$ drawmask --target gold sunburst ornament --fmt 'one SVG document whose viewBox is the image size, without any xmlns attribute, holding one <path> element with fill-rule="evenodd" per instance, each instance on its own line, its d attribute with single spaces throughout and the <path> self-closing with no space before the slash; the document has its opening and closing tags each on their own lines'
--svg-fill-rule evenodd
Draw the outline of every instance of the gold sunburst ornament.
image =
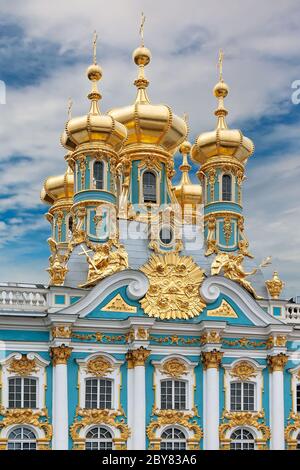
<svg viewBox="0 0 300 470">
<path fill-rule="evenodd" d="M 148 316 L 163 319 L 188 319 L 198 316 L 202 312 L 206 305 L 199 293 L 199 289 L 204 279 L 204 271 L 195 263 L 191 257 L 185 256 L 181 256 L 177 253 L 169 253 L 164 255 L 152 255 L 148 262 L 140 269 L 145 273 L 149 280 L 150 286 L 146 295 L 140 302 L 144 311 Z"/>
</svg>

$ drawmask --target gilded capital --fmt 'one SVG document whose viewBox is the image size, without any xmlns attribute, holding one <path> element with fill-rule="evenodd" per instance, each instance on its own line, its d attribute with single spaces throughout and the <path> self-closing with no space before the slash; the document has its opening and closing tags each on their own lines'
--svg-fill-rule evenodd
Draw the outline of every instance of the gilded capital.
<svg viewBox="0 0 300 470">
<path fill-rule="evenodd" d="M 202 352 L 202 360 L 204 368 L 204 370 L 206 370 L 210 368 L 214 368 L 218 369 L 221 363 L 222 357 L 223 357 L 223 353 L 219 351 L 215 350 L 207 352 Z"/>
<path fill-rule="evenodd" d="M 133 360 L 132 351 L 128 351 L 126 354 L 126 358 L 127 364 L 128 369 L 133 369 L 134 365 L 133 364 Z"/>
<path fill-rule="evenodd" d="M 286 354 L 282 353 L 279 354 L 275 356 L 268 356 L 268 363 L 269 367 L 272 372 L 279 371 L 283 371 L 288 360 L 288 356 Z"/>
<path fill-rule="evenodd" d="M 140 366 L 144 366 L 145 364 L 145 362 L 151 353 L 152 352 L 142 347 L 139 347 L 141 348 L 132 351 L 131 350 L 133 367 Z"/>
<path fill-rule="evenodd" d="M 61 364 L 67 364 L 67 362 L 71 354 L 72 348 L 69 347 L 64 345 L 60 345 L 62 346 L 55 347 L 51 347 L 50 350 L 50 354 L 54 366 Z"/>
</svg>

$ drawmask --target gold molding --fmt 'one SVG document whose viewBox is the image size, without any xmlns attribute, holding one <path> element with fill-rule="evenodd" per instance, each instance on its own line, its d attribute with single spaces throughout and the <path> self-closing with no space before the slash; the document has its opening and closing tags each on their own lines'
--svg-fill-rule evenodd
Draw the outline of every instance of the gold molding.
<svg viewBox="0 0 300 470">
<path fill-rule="evenodd" d="M 223 299 L 221 304 L 218 308 L 211 310 L 207 310 L 207 316 L 223 317 L 228 318 L 238 318 L 238 316 L 234 310 L 228 302 L 224 299 Z"/>
<path fill-rule="evenodd" d="M 230 372 L 230 375 L 237 378 L 242 381 L 246 381 L 250 379 L 255 378 L 257 374 L 257 372 L 255 368 L 252 364 L 247 361 L 242 361 L 240 362 L 239 362 L 234 366 Z"/>
<path fill-rule="evenodd" d="M 268 364 L 271 371 L 272 372 L 279 371 L 283 372 L 284 369 L 288 361 L 288 357 L 286 354 L 282 353 L 279 354 L 275 356 L 268 356 L 267 361 L 268 359 Z"/>
<path fill-rule="evenodd" d="M 214 368 L 219 369 L 222 360 L 223 354 L 222 352 L 216 350 L 212 350 L 214 351 L 202 352 L 202 359 L 204 370 L 206 370 L 210 368 Z"/>
<path fill-rule="evenodd" d="M 160 446 L 161 438 L 157 438 L 156 435 L 157 430 L 163 426 L 168 425 L 180 425 L 188 429 L 194 433 L 193 438 L 187 440 L 189 450 L 198 450 L 200 447 L 200 442 L 203 436 L 202 430 L 195 418 L 196 416 L 195 411 L 192 413 L 174 410 L 164 410 L 154 409 L 152 412 L 152 416 L 158 419 L 152 419 L 146 430 L 149 441 L 149 449 L 154 450 L 159 450 Z"/>
<path fill-rule="evenodd" d="M 186 366 L 183 362 L 176 358 L 174 358 L 165 362 L 162 367 L 161 370 L 162 373 L 167 375 L 173 378 L 179 378 L 187 374 L 187 370 Z"/>
<path fill-rule="evenodd" d="M 188 256 L 181 256 L 177 253 L 170 253 L 163 255 L 152 255 L 146 264 L 139 269 L 149 278 L 150 287 L 145 296 L 140 302 L 143 309 L 146 315 L 162 319 L 189 319 L 200 315 L 206 305 L 199 292 L 199 288 L 203 281 L 205 276 L 204 271 Z"/>
<path fill-rule="evenodd" d="M 52 337 L 53 338 L 71 338 L 72 332 L 72 330 L 70 326 L 62 325 L 58 325 L 60 326 L 54 326 L 51 331 Z"/>
<path fill-rule="evenodd" d="M 115 297 L 108 302 L 101 310 L 106 311 L 122 312 L 131 313 L 135 313 L 137 312 L 137 308 L 136 306 L 132 306 L 127 303 L 119 293 L 115 296 Z"/>
<path fill-rule="evenodd" d="M 104 357 L 103 356 L 99 356 L 95 358 L 88 361 L 86 368 L 87 372 L 95 376 L 100 377 L 104 377 L 108 374 L 112 372 L 113 370 L 111 363 Z"/>
<path fill-rule="evenodd" d="M 50 350 L 50 355 L 54 366 L 61 364 L 62 364 L 66 365 L 72 351 L 72 348 L 67 346 L 63 344 L 63 345 L 55 347 L 51 347 Z"/>
<path fill-rule="evenodd" d="M 221 450 L 230 450 L 230 444 L 231 440 L 226 437 L 227 432 L 231 430 L 236 427 L 240 427 L 247 426 L 253 427 L 262 434 L 262 438 L 255 440 L 259 450 L 263 450 L 267 448 L 267 442 L 270 438 L 271 435 L 269 427 L 265 425 L 264 418 L 265 420 L 265 415 L 263 411 L 259 412 L 234 412 L 224 411 L 222 417 L 222 422 L 219 427 L 220 444 Z"/>
<path fill-rule="evenodd" d="M 131 433 L 129 428 L 125 421 L 124 410 L 111 411 L 113 410 L 87 409 L 77 408 L 76 416 L 73 423 L 70 427 L 70 434 L 73 441 L 73 449 L 80 450 L 84 450 L 85 446 L 85 438 L 78 437 L 80 430 L 85 427 L 91 425 L 97 425 L 106 424 L 120 431 L 120 437 L 114 439 L 115 449 L 118 450 L 126 449 L 128 439 Z"/>
<path fill-rule="evenodd" d="M 144 366 L 147 359 L 151 353 L 152 352 L 142 347 L 139 348 L 131 351 L 131 355 L 133 366 L 133 367 L 140 366 Z"/>
<path fill-rule="evenodd" d="M 8 372 L 13 373 L 15 373 L 21 376 L 27 375 L 31 375 L 33 372 L 37 372 L 39 369 L 37 366 L 36 360 L 34 359 L 28 359 L 27 355 L 23 353 L 20 359 L 18 359 L 15 357 L 10 360 L 7 368 Z"/>
</svg>

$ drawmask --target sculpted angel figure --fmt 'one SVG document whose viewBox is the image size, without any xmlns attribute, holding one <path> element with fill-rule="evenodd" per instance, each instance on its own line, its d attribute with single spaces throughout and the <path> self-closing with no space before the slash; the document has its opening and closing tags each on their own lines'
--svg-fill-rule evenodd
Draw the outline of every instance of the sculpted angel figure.
<svg viewBox="0 0 300 470">
<path fill-rule="evenodd" d="M 246 272 L 242 264 L 244 260 L 244 255 L 240 254 L 236 256 L 232 254 L 224 253 L 219 253 L 216 257 L 211 266 L 211 275 L 218 275 L 223 271 L 224 276 L 230 279 L 239 283 L 251 293 L 253 294 L 255 298 L 259 298 L 256 293 L 251 284 L 246 278 L 249 276 L 254 275 L 258 270 L 258 268 L 254 268 L 251 272 Z"/>
</svg>

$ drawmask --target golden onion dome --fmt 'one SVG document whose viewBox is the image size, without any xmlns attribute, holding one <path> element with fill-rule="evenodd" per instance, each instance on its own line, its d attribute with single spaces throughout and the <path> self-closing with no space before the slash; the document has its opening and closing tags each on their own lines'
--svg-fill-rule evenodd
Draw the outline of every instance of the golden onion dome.
<svg viewBox="0 0 300 470">
<path fill-rule="evenodd" d="M 41 191 L 41 200 L 46 203 L 52 205 L 56 202 L 69 199 L 72 200 L 74 193 L 74 176 L 73 172 L 69 166 L 66 172 L 61 175 L 48 177 L 45 181 L 43 187 Z"/>
<path fill-rule="evenodd" d="M 178 202 L 183 209 L 184 205 L 199 204 L 202 202 L 202 188 L 200 184 L 193 184 L 190 179 L 189 174 L 191 167 L 188 162 L 188 156 L 191 150 L 192 146 L 189 141 L 185 141 L 180 146 L 179 150 L 183 157 L 182 164 L 179 168 L 182 173 L 181 181 L 178 185 L 174 187 L 174 193 Z"/>
<path fill-rule="evenodd" d="M 98 143 L 111 146 L 113 150 L 118 151 L 122 145 L 127 136 L 127 131 L 125 126 L 119 122 L 112 116 L 100 113 L 98 102 L 102 97 L 98 90 L 97 83 L 102 78 L 102 69 L 96 62 L 96 54 L 94 48 L 94 63 L 87 68 L 87 77 L 92 83 L 92 89 L 88 96 L 91 101 L 90 112 L 86 115 L 73 118 L 72 120 L 70 115 L 66 124 L 65 129 L 61 137 L 61 144 L 67 149 L 73 151 L 80 145 L 90 143 Z M 96 47 L 94 40 L 94 47 Z"/>
<path fill-rule="evenodd" d="M 215 130 L 210 132 L 205 132 L 199 135 L 192 149 L 191 155 L 193 161 L 203 164 L 210 158 L 215 156 L 234 157 L 241 162 L 245 162 L 254 152 L 254 144 L 250 139 L 244 136 L 241 130 L 229 129 L 226 122 L 226 117 L 228 112 L 224 106 L 224 100 L 229 92 L 228 86 L 224 81 L 220 73 L 220 80 L 214 88 L 214 94 L 218 101 L 218 107 L 214 114 L 217 116 L 217 125 Z"/>
<path fill-rule="evenodd" d="M 131 105 L 119 108 L 112 109 L 108 114 L 126 126 L 128 134 L 127 138 L 124 144 L 124 148 L 134 145 L 159 146 L 168 152 L 174 152 L 185 139 L 187 135 L 187 126 L 185 120 L 175 115 L 169 106 L 162 104 L 153 105 L 148 98 L 147 89 L 149 82 L 145 76 L 145 67 L 150 63 L 151 57 L 151 51 L 142 45 L 133 51 L 133 60 L 139 69 L 138 78 L 133 82 L 137 89 L 137 96 L 135 102 Z"/>
</svg>

